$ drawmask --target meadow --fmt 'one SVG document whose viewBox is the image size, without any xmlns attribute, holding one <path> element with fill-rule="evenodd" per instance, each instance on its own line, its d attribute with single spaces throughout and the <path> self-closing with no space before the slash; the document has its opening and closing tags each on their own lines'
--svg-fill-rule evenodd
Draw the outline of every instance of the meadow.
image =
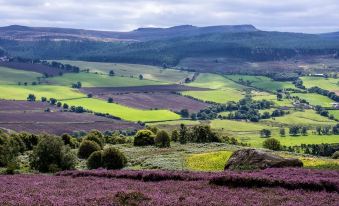
<svg viewBox="0 0 339 206">
<path fill-rule="evenodd" d="M 14 85 L 12 84 L 17 85 L 20 81 L 23 85 L 24 82 L 26 82 L 29 84 L 31 84 L 33 82 L 37 82 L 38 78 L 43 76 L 41 74 L 34 72 L 20 70 L 3 67 L 0 67 L 0 85 L 8 85 L 6 84 Z"/>
<path fill-rule="evenodd" d="M 252 94 L 252 99 L 255 100 L 259 101 L 260 100 L 266 100 L 274 102 L 275 105 L 273 106 L 278 107 L 291 107 L 292 105 L 292 100 L 284 98 L 283 99 L 278 101 L 276 95 L 265 92 L 253 92 L 252 90 L 251 96 Z"/>
<path fill-rule="evenodd" d="M 337 119 L 339 119 L 339 110 L 328 110 L 330 115 L 332 115 Z"/>
<path fill-rule="evenodd" d="M 48 84 L 67 86 L 71 87 L 73 83 L 81 82 L 82 86 L 85 87 L 117 87 L 134 86 L 157 85 L 166 84 L 166 83 L 158 81 L 148 80 L 140 80 L 137 75 L 134 78 L 130 77 L 110 76 L 106 74 L 96 74 L 90 73 L 83 72 L 79 73 L 69 73 L 62 75 L 64 76 L 59 76 L 51 78 L 49 78 L 46 80 Z"/>
<path fill-rule="evenodd" d="M 330 78 L 316 77 L 312 77 L 306 76 L 308 77 L 301 77 L 302 82 L 303 80 L 303 85 L 307 88 L 314 87 L 316 86 L 326 90 L 333 91 L 338 91 L 339 89 L 339 83 L 338 85 L 339 80 L 338 79 Z"/>
<path fill-rule="evenodd" d="M 69 104 L 68 105 L 72 106 L 81 106 L 85 108 L 94 112 L 97 112 L 105 114 L 109 114 L 120 118 L 124 120 L 137 122 L 138 121 L 148 122 L 151 121 L 161 121 L 181 119 L 179 115 L 168 110 L 145 110 L 137 109 L 121 105 L 114 103 L 109 103 L 106 101 L 94 98 L 81 98 L 83 99 L 66 100 L 61 102 Z"/>
<path fill-rule="evenodd" d="M 311 93 L 293 93 L 292 96 L 296 96 L 300 97 L 300 98 L 305 100 L 311 104 L 309 105 L 317 106 L 315 105 L 319 105 L 323 107 L 331 107 L 331 103 L 333 103 L 333 100 L 325 96 L 319 94 Z"/>
<path fill-rule="evenodd" d="M 283 82 L 275 81 L 267 77 L 262 76 L 258 76 L 238 75 L 226 75 L 225 77 L 232 80 L 236 82 L 241 82 L 241 80 L 246 82 L 246 81 L 250 82 L 250 86 L 267 91 L 274 92 L 279 89 L 294 88 L 296 87 L 290 82 Z"/>
<path fill-rule="evenodd" d="M 30 86 L 32 85 L 27 86 L 9 85 L 0 85 L 0 99 L 15 100 L 27 100 L 27 98 L 29 94 L 34 94 L 39 101 L 41 97 L 52 98 L 59 100 L 67 99 L 80 98 L 86 97 L 86 95 L 82 93 L 75 89 L 73 89 L 69 87 L 53 85 L 42 85 Z"/>
<path fill-rule="evenodd" d="M 156 81 L 165 82 L 177 83 L 183 80 L 187 77 L 193 77 L 193 72 L 182 71 L 166 68 L 168 69 L 164 69 L 160 67 L 147 65 L 135 64 L 111 63 L 90 62 L 82 61 L 76 61 L 62 60 L 61 63 L 77 66 L 82 69 L 89 69 L 91 73 L 108 74 L 112 69 L 116 76 L 123 76 L 128 77 L 132 76 L 137 77 L 141 74 L 143 75 L 145 79 Z"/>
</svg>

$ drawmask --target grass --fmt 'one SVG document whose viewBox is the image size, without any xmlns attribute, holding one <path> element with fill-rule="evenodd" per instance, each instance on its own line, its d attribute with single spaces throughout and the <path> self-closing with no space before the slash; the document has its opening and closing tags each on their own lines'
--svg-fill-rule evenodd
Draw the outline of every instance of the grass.
<svg viewBox="0 0 339 206">
<path fill-rule="evenodd" d="M 275 81 L 267 77 L 261 76 L 257 76 L 239 75 L 226 75 L 226 77 L 234 81 L 239 82 L 240 79 L 244 80 L 242 81 L 247 81 L 251 82 L 251 86 L 264 90 L 274 92 L 279 89 L 291 88 L 295 88 L 295 86 L 290 82 L 283 82 Z"/>
<path fill-rule="evenodd" d="M 186 159 L 186 163 L 187 167 L 191 170 L 198 171 L 223 171 L 225 165 L 227 161 L 230 157 L 232 153 L 231 151 L 218 151 L 216 152 L 211 152 L 196 154 L 189 155 Z M 339 169 L 339 160 L 335 160 L 327 158 L 321 157 L 317 157 L 300 155 L 296 155 L 288 154 L 282 152 L 276 153 L 282 157 L 291 158 L 296 158 L 300 159 L 303 163 L 305 168 L 320 169 Z"/>
<path fill-rule="evenodd" d="M 79 82 L 81 82 L 83 87 L 117 87 L 136 86 L 153 85 L 166 84 L 163 82 L 147 80 L 140 80 L 137 78 L 126 77 L 122 77 L 116 76 L 112 77 L 108 75 L 104 75 L 96 74 L 82 72 L 80 73 L 71 73 L 65 74 L 61 76 L 50 78 L 47 79 L 48 83 L 58 85 L 66 86 L 70 86 L 74 83 Z"/>
<path fill-rule="evenodd" d="M 213 89 L 209 91 L 192 91 L 182 92 L 182 94 L 186 96 L 190 96 L 200 100 L 205 101 L 220 103 L 225 103 L 229 101 L 234 101 L 236 102 L 243 98 L 245 94 L 244 89 L 247 88 L 234 82 L 219 75 L 214 74 L 202 73 L 198 77 L 194 82 L 187 84 L 190 86 Z"/>
<path fill-rule="evenodd" d="M 145 122 L 152 121 L 156 121 L 175 120 L 180 119 L 179 115 L 168 110 L 143 110 L 132 108 L 114 103 L 109 103 L 105 101 L 99 99 L 91 98 L 82 98 L 84 99 L 67 100 L 62 102 L 72 106 L 81 106 L 86 109 L 91 110 L 95 112 L 106 113 L 123 119 L 129 121 L 135 121 L 133 122 L 141 121 Z"/>
<path fill-rule="evenodd" d="M 5 85 L 9 84 L 13 84 L 17 85 L 19 81 L 20 82 L 23 84 L 24 82 L 28 82 L 26 83 L 30 84 L 33 82 L 37 82 L 38 78 L 43 76 L 40 74 L 39 73 L 26 71 L 13 69 L 4 67 L 0 67 L 0 84 L 4 84 Z"/>
<path fill-rule="evenodd" d="M 232 88 L 228 89 L 224 88 L 226 89 L 215 90 L 205 91 L 187 91 L 180 93 L 185 96 L 190 96 L 195 98 L 206 102 L 225 103 L 232 101 L 237 102 L 244 97 L 244 92 L 233 89 Z"/>
<path fill-rule="evenodd" d="M 160 67 L 146 65 L 134 64 L 112 63 L 87 62 L 85 61 L 72 61 L 64 60 L 60 62 L 77 66 L 83 69 L 90 69 L 90 72 L 97 72 L 103 74 L 108 74 L 110 70 L 113 70 L 117 76 L 122 76 L 129 77 L 131 76 L 138 77 L 141 73 L 144 77 L 144 79 L 166 82 L 178 82 L 183 80 L 187 77 L 191 77 L 193 74 L 192 72 L 182 71 L 171 69 L 163 69 Z"/>
<path fill-rule="evenodd" d="M 298 96 L 302 99 L 304 99 L 310 103 L 310 104 L 316 106 L 314 105 L 319 105 L 325 107 L 330 107 L 331 105 L 334 101 L 327 97 L 319 94 L 311 93 L 294 93 L 293 96 Z"/>
<path fill-rule="evenodd" d="M 213 152 L 196 154 L 189 155 L 186 159 L 186 168 L 187 166 L 190 170 L 199 171 L 222 171 L 228 159 L 229 159 L 233 152 L 229 151 L 221 151 L 217 152 Z"/>
<path fill-rule="evenodd" d="M 199 125 L 200 123 L 199 121 L 187 120 L 175 120 L 173 121 L 166 121 L 153 123 L 149 123 L 146 125 L 156 126 L 163 125 L 167 125 L 174 126 L 182 124 L 189 125 Z"/>
<path fill-rule="evenodd" d="M 251 131 L 259 131 L 262 129 L 268 128 L 266 127 L 268 126 L 258 124 L 256 123 L 242 121 L 224 120 L 211 120 L 210 124 L 212 129 L 219 129 L 227 131 L 240 132 Z"/>
<path fill-rule="evenodd" d="M 339 91 L 339 83 L 338 85 L 339 80 L 338 79 L 330 78 L 327 79 L 322 77 L 301 77 L 302 81 L 303 81 L 303 85 L 307 88 L 314 87 L 316 86 L 326 90 L 333 91 Z"/>
<path fill-rule="evenodd" d="M 320 115 L 315 112 L 316 111 L 310 110 L 306 110 L 304 111 L 292 111 L 291 114 L 286 115 L 281 117 L 277 117 L 273 119 L 262 120 L 262 122 L 273 125 L 278 125 L 276 126 L 283 125 L 296 125 L 313 126 L 313 127 L 317 126 L 328 125 L 332 125 L 336 124 L 336 122 Z"/>
<path fill-rule="evenodd" d="M 339 119 L 339 110 L 328 110 L 330 115 L 332 115 L 337 119 Z"/>
<path fill-rule="evenodd" d="M 288 106 L 286 107 L 292 106 L 292 101 L 288 99 L 283 99 L 280 101 L 278 101 L 276 95 L 268 94 L 270 93 L 260 92 L 262 93 L 257 93 L 252 95 L 252 99 L 255 100 L 259 101 L 260 100 L 264 100 L 273 101 L 275 105 L 275 106 L 279 107 L 283 107 Z"/>
<path fill-rule="evenodd" d="M 46 85 L 29 86 L 7 85 L 0 85 L 0 99 L 19 100 L 26 100 L 29 94 L 34 94 L 39 101 L 41 97 L 51 98 L 55 98 L 59 100 L 65 99 L 76 98 L 80 98 L 85 97 L 85 95 L 77 90 L 62 86 Z"/>
</svg>

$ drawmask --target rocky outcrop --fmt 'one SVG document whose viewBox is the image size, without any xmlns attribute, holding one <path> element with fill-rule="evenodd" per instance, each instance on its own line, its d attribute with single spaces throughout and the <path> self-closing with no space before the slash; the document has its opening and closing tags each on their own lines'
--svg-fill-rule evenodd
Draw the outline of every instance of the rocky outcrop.
<svg viewBox="0 0 339 206">
<path fill-rule="evenodd" d="M 302 167 L 303 163 L 298 159 L 291 158 L 285 158 L 262 151 L 254 149 L 242 149 L 244 150 L 239 150 L 233 153 L 232 155 L 225 166 L 224 170 L 231 169 L 259 169 L 272 168 L 293 167 Z"/>
</svg>

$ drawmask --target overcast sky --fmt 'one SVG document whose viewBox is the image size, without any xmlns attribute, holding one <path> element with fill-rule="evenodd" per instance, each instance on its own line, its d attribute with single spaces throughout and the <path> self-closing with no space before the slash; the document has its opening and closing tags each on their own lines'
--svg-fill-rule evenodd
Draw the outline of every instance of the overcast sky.
<svg viewBox="0 0 339 206">
<path fill-rule="evenodd" d="M 335 31 L 339 31 L 339 0 L 119 0 L 10 0 L 0 0 L 0 26 L 4 26 L 16 24 L 30 26 L 68 27 L 88 29 L 105 30 L 127 31 L 142 27 L 167 27 L 186 24 L 199 26 L 218 25 L 252 24 L 258 28 L 264 30 L 289 31 L 311 33 L 318 33 Z"/>
</svg>

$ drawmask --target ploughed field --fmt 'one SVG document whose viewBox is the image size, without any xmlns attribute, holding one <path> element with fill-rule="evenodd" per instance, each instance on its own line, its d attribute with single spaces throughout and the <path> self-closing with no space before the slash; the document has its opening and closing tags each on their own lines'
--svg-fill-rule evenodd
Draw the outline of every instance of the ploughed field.
<svg viewBox="0 0 339 206">
<path fill-rule="evenodd" d="M 103 132 L 106 131 L 133 129 L 138 129 L 142 128 L 138 124 L 102 117 L 87 113 L 81 113 L 81 114 L 69 112 L 63 112 L 58 108 L 45 103 L 39 102 L 15 101 L 10 101 L 0 100 L 0 128 L 13 130 L 19 132 L 24 131 L 34 133 L 44 133 L 42 132 L 59 135 L 66 133 L 70 133 L 74 131 L 89 131 L 93 129 L 96 129 Z M 46 108 L 50 108 L 51 112 L 45 112 Z"/>
<path fill-rule="evenodd" d="M 57 176 L 45 175 L 24 175 L 0 176 L 1 187 L 0 188 L 0 205 L 75 205 L 193 205 L 305 205 L 312 206 L 324 205 L 335 206 L 339 201 L 339 171 L 323 171 L 300 169 L 268 169 L 263 171 L 247 172 L 229 172 L 211 173 L 160 171 L 131 171 L 127 170 L 117 171 L 98 170 L 86 171 L 72 171 L 60 172 Z"/>
</svg>

